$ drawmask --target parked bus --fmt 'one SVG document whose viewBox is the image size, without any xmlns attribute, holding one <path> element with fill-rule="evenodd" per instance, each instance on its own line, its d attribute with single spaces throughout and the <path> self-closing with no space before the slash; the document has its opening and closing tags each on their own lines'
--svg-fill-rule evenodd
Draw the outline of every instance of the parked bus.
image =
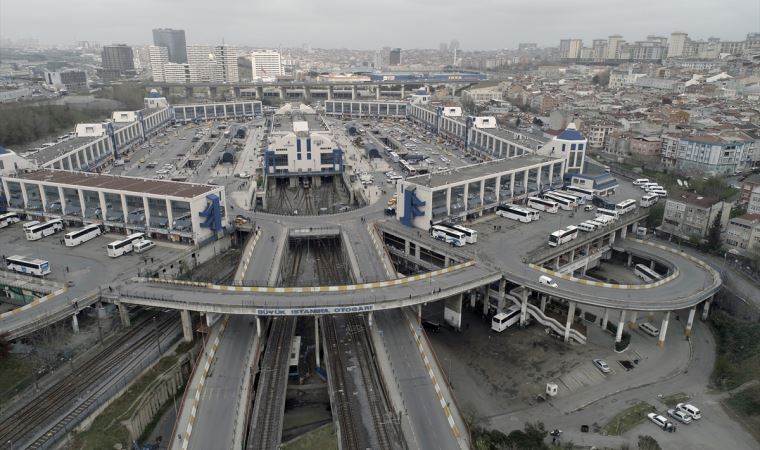
<svg viewBox="0 0 760 450">
<path fill-rule="evenodd" d="M 564 191 L 550 191 L 552 192 L 565 197 L 569 199 L 575 200 L 577 205 L 586 205 L 586 198 L 584 195 L 570 191 L 562 190 Z"/>
<path fill-rule="evenodd" d="M 406 172 L 408 176 L 413 176 L 417 174 L 417 170 L 407 162 L 403 160 L 398 161 L 402 167 L 402 169 Z"/>
<path fill-rule="evenodd" d="M 68 233 L 64 236 L 66 246 L 73 247 L 90 240 L 96 237 L 101 235 L 101 229 L 99 225 L 95 224 L 89 224 L 82 228 L 83 229 L 73 231 Z"/>
<path fill-rule="evenodd" d="M 627 199 L 617 204 L 615 208 L 619 215 L 623 215 L 636 209 L 636 201 L 633 199 Z"/>
<path fill-rule="evenodd" d="M 601 208 L 597 208 L 596 213 L 597 217 L 600 216 L 608 216 L 614 219 L 618 219 L 619 218 L 619 214 L 617 211 L 610 209 Z"/>
<path fill-rule="evenodd" d="M 534 213 L 526 208 L 509 204 L 511 205 L 500 205 L 497 207 L 496 214 L 501 216 L 512 220 L 516 220 L 520 222 L 528 223 L 538 218 L 534 219 Z"/>
<path fill-rule="evenodd" d="M 399 155 L 395 152 L 389 152 L 389 155 L 392 162 L 398 163 L 400 160 L 400 159 Z"/>
<path fill-rule="evenodd" d="M 133 250 L 133 244 L 140 241 L 144 239 L 144 233 L 134 233 L 124 238 L 124 239 L 112 242 L 107 245 L 107 250 L 108 256 L 113 257 L 118 257 Z"/>
<path fill-rule="evenodd" d="M 554 195 L 562 197 L 572 201 L 577 205 L 582 205 L 586 203 L 585 197 L 571 192 L 556 190 L 550 191 L 547 193 Z"/>
<path fill-rule="evenodd" d="M 433 238 L 444 241 L 459 247 L 466 245 L 466 236 L 462 233 L 458 231 L 450 229 L 444 226 L 438 225 L 434 225 L 431 230 Z"/>
<path fill-rule="evenodd" d="M 578 234 L 578 228 L 575 226 L 569 226 L 561 230 L 556 231 L 550 234 L 548 241 L 548 245 L 555 247 L 564 243 L 568 242 L 577 238 Z"/>
<path fill-rule="evenodd" d="M 458 231 L 464 234 L 466 238 L 467 243 L 473 244 L 477 242 L 477 231 L 458 224 L 441 224 L 441 225 L 453 230 Z"/>
<path fill-rule="evenodd" d="M 575 201 L 567 200 L 569 199 L 550 193 L 543 194 L 543 198 L 548 199 L 554 201 L 558 204 L 561 209 L 566 210 L 573 210 L 575 206 Z"/>
<path fill-rule="evenodd" d="M 517 305 L 511 305 L 505 312 L 497 314 L 492 318 L 492 330 L 498 332 L 502 332 L 507 328 L 519 322 L 521 313 L 521 308 Z"/>
<path fill-rule="evenodd" d="M 11 212 L 0 215 L 0 228 L 4 228 L 12 224 L 20 222 L 21 220 L 17 213 Z"/>
<path fill-rule="evenodd" d="M 39 276 L 43 276 L 50 273 L 50 266 L 48 261 L 37 259 L 33 259 L 17 255 L 6 258 L 7 268 L 17 272 Z"/>
<path fill-rule="evenodd" d="M 63 223 L 61 219 L 52 219 L 48 221 L 30 227 L 25 230 L 25 235 L 27 240 L 37 240 L 42 238 L 42 237 L 51 235 L 59 231 L 63 231 Z"/>
<path fill-rule="evenodd" d="M 566 186 L 565 191 L 576 193 L 582 195 L 583 195 L 586 200 L 592 200 L 594 195 L 594 191 L 590 189 L 587 189 L 574 186 Z"/>
<path fill-rule="evenodd" d="M 659 198 L 659 195 L 650 193 L 643 196 L 641 198 L 639 203 L 641 207 L 650 207 L 658 202 Z"/>
<path fill-rule="evenodd" d="M 548 200 L 535 197 L 529 197 L 527 202 L 527 206 L 534 209 L 545 212 L 554 214 L 558 212 L 559 207 L 558 203 L 552 200 Z"/>
<path fill-rule="evenodd" d="M 653 283 L 662 279 L 663 277 L 653 270 L 643 264 L 635 264 L 634 274 L 641 278 L 648 283 Z"/>
</svg>

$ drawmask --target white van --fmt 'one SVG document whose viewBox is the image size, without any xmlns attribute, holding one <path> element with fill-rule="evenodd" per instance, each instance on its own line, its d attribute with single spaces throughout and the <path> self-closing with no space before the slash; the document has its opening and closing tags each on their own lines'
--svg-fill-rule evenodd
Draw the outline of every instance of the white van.
<svg viewBox="0 0 760 450">
<path fill-rule="evenodd" d="M 155 247 L 157 247 L 156 246 L 155 242 L 146 239 L 133 244 L 133 249 L 135 253 L 142 253 L 147 251 Z"/>
<path fill-rule="evenodd" d="M 694 406 L 690 404 L 684 403 L 680 403 L 676 405 L 676 409 L 684 412 L 688 414 L 693 420 L 697 420 L 701 419 L 701 413 L 699 409 Z"/>
<path fill-rule="evenodd" d="M 650 335 L 655 337 L 659 336 L 659 332 L 660 330 L 656 327 L 647 322 L 645 322 L 639 325 L 639 329 Z"/>
<path fill-rule="evenodd" d="M 550 277 L 549 276 L 541 275 L 539 278 L 539 284 L 545 285 L 549 287 L 556 288 L 558 287 L 557 283 Z"/>
<path fill-rule="evenodd" d="M 588 221 L 587 221 L 577 225 L 577 228 L 582 231 L 586 232 L 590 232 L 596 230 L 596 226 Z"/>
<path fill-rule="evenodd" d="M 640 185 L 638 186 L 642 189 L 646 191 L 646 190 L 657 187 L 659 188 L 660 187 L 658 183 L 651 182 L 647 182 Z"/>
<path fill-rule="evenodd" d="M 649 179 L 637 179 L 633 181 L 633 185 L 639 186 L 644 184 L 649 183 Z"/>
</svg>

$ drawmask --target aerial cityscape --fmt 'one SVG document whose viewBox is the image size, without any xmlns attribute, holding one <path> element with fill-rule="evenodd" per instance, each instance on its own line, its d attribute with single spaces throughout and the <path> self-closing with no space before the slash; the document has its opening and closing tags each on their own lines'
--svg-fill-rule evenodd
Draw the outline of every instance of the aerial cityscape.
<svg viewBox="0 0 760 450">
<path fill-rule="evenodd" d="M 617 450 L 760 449 L 760 2 L 642 2 L 638 5 L 462 3 L 418 0 L 361 5 L 350 2 L 147 2 L 118 5 L 73 1 L 0 4 L 0 449 L 207 450 L 243 449 L 504 450 L 612 449 Z"/>
</svg>

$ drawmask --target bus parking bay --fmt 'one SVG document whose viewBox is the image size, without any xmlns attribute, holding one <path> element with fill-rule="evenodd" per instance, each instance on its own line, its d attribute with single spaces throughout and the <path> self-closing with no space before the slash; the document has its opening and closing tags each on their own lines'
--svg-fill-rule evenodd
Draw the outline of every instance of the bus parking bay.
<svg viewBox="0 0 760 450">
<path fill-rule="evenodd" d="M 103 234 L 75 247 L 69 247 L 60 243 L 66 233 L 81 229 L 81 226 L 68 227 L 63 231 L 31 242 L 25 239 L 21 222 L 0 230 L 0 247 L 4 257 L 18 255 L 33 259 L 49 261 L 51 273 L 45 276 L 46 280 L 51 280 L 70 285 L 68 289 L 82 294 L 99 287 L 105 288 L 111 283 L 116 283 L 127 278 L 137 276 L 138 270 L 151 263 L 152 258 L 154 264 L 163 261 L 173 260 L 189 247 L 176 244 L 157 241 L 158 247 L 149 252 L 140 254 L 130 253 L 118 258 L 112 258 L 107 255 L 106 244 L 126 237 L 118 234 Z"/>
</svg>

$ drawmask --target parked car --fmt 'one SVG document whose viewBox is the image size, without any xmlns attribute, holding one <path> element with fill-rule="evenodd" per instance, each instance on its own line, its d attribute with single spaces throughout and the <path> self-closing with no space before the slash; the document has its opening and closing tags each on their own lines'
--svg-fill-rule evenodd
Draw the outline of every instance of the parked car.
<svg viewBox="0 0 760 450">
<path fill-rule="evenodd" d="M 671 417 L 685 424 L 688 424 L 692 421 L 692 417 L 687 413 L 681 410 L 675 409 L 668 409 L 667 414 Z"/>
<path fill-rule="evenodd" d="M 604 360 L 600 359 L 593 359 L 593 363 L 602 373 L 606 374 L 611 372 L 611 370 L 609 366 Z"/>
<path fill-rule="evenodd" d="M 676 405 L 676 409 L 680 410 L 690 415 L 693 420 L 697 420 L 701 419 L 701 414 L 700 410 L 696 407 L 690 404 L 686 403 L 680 403 Z"/>
<path fill-rule="evenodd" d="M 663 429 L 670 432 L 674 431 L 674 425 L 663 416 L 659 414 L 655 413 L 650 413 L 647 415 L 648 419 L 658 426 Z"/>
</svg>

